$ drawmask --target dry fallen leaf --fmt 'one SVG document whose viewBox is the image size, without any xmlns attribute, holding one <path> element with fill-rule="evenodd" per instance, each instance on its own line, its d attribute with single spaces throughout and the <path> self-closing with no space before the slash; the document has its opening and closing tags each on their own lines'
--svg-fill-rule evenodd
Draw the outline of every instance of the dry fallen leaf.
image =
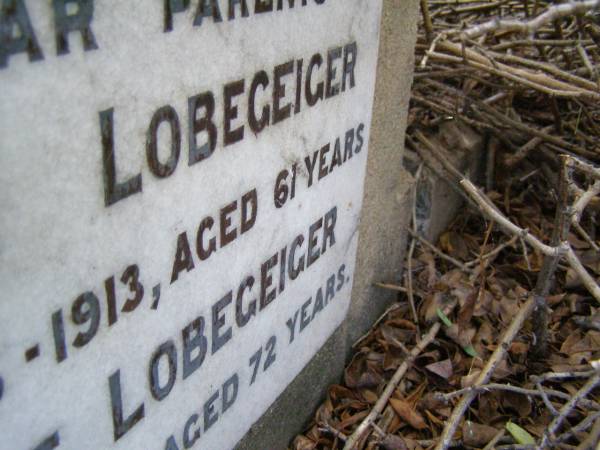
<svg viewBox="0 0 600 450">
<path fill-rule="evenodd" d="M 393 398 L 390 398 L 389 402 L 392 407 L 397 414 L 402 419 L 414 428 L 420 430 L 426 428 L 427 426 L 422 416 L 410 406 L 410 404 L 405 401 Z"/>
<path fill-rule="evenodd" d="M 407 450 L 407 446 L 404 440 L 398 436 L 389 434 L 380 442 L 380 446 L 385 450 Z"/>
<path fill-rule="evenodd" d="M 440 247 L 448 254 L 454 257 L 459 259 L 466 260 L 469 258 L 469 253 L 468 246 L 465 240 L 464 236 L 458 234 L 454 232 L 450 231 L 443 234 L 440 238 Z"/>
<path fill-rule="evenodd" d="M 460 301 L 461 307 L 458 316 L 457 325 L 461 328 L 466 328 L 474 314 L 475 306 L 476 302 L 478 298 L 478 292 L 472 288 L 464 298 L 464 301 Z M 460 290 L 456 289 L 452 292 L 455 294 Z"/>
<path fill-rule="evenodd" d="M 450 327 L 446 328 L 445 331 L 446 335 L 455 342 L 463 349 L 471 345 L 472 340 L 476 333 L 476 329 L 473 327 L 460 328 L 455 324 Z"/>
<path fill-rule="evenodd" d="M 346 372 L 346 390 L 330 390 L 330 408 L 319 411 L 317 417 L 331 416 L 330 424 L 346 424 L 345 435 L 356 430 L 356 419 L 369 410 L 398 366 L 407 359 L 406 354 L 434 322 L 442 322 L 437 338 L 414 359 L 377 422 L 383 432 L 372 426 L 370 437 L 365 436 L 358 445 L 365 450 L 422 450 L 438 439 L 458 400 L 444 402 L 441 395 L 475 383 L 516 315 L 537 284 L 545 255 L 517 239 L 507 236 L 498 224 L 484 217 L 477 211 L 464 208 L 435 244 L 440 250 L 468 264 L 468 272 L 460 269 L 421 242 L 416 245 L 412 260 L 414 297 L 420 323 L 415 323 L 405 294 L 398 294 L 400 302 L 361 343 L 361 349 Z M 489 381 L 531 389 L 536 388 L 530 376 L 550 372 L 590 371 L 590 362 L 600 359 L 600 309 L 573 271 L 562 260 L 545 301 L 550 311 L 548 328 L 549 353 L 541 358 L 533 354 L 538 323 L 528 319 L 507 347 L 507 355 L 496 364 Z M 494 155 L 500 163 L 485 194 L 510 220 L 550 246 L 556 228 L 554 224 L 560 159 L 548 151 L 534 151 L 510 168 L 501 164 L 515 156 L 514 151 L 533 138 L 513 127 L 489 125 L 501 133 L 512 146 L 497 140 Z M 542 398 L 493 389 L 478 393 L 461 421 L 462 432 L 456 436 L 464 448 L 482 448 L 499 432 L 510 438 L 506 425 L 519 440 L 539 440 L 554 417 Z M 591 134 L 589 123 L 600 122 L 600 109 L 586 104 L 581 112 L 570 101 L 556 102 L 551 112 L 548 95 L 528 89 L 515 89 L 510 85 L 510 95 L 487 106 L 517 122 L 542 130 L 562 122 L 566 141 L 595 152 L 598 139 L 597 124 Z M 493 84 L 501 85 L 506 81 L 487 73 L 485 84 L 462 74 L 438 77 L 432 82 L 424 71 L 413 88 L 424 98 L 430 97 L 466 118 L 488 120 L 477 107 L 495 96 Z M 416 101 L 412 105 L 409 118 L 414 129 L 421 128 L 446 155 L 471 133 L 478 142 L 483 134 Z M 479 12 L 459 13 L 444 2 L 428 1 L 435 25 L 442 31 L 450 23 L 470 25 L 500 13 L 521 14 L 526 10 L 518 1 Z M 576 231 L 570 232 L 568 239 L 583 265 L 595 279 L 600 275 L 600 254 Z M 465 48 L 483 53 L 488 45 L 509 44 L 508 53 L 530 58 L 538 53 L 532 48 L 512 45 L 513 34 L 500 32 L 478 41 L 479 48 L 466 41 Z M 597 216 L 591 216 L 588 208 L 581 217 L 581 227 L 599 244 L 600 232 L 596 222 L 600 212 L 600 195 L 588 204 Z M 314 450 L 340 450 L 344 443 L 323 431 L 316 436 L 313 424 L 305 436 L 318 445 Z M 545 387 L 573 397 L 587 380 L 571 378 L 544 382 Z M 568 414 L 558 433 L 567 432 L 594 412 L 581 403 Z M 461 130 L 451 145 L 446 145 L 440 129 L 449 125 Z M 429 69 L 444 74 L 444 68 L 456 71 L 458 64 L 435 61 Z M 592 179 L 576 175 L 573 183 L 586 190 Z M 580 444 L 588 431 L 563 443 L 572 447 Z M 557 410 L 564 406 L 564 398 L 552 396 L 550 400 Z M 544 64 L 553 64 L 562 58 L 550 51 Z M 576 29 L 578 22 L 560 18 L 563 27 Z M 549 39 L 555 39 L 552 27 L 537 31 Z M 422 58 L 428 45 L 420 45 L 416 50 Z M 467 11 L 477 1 L 464 0 Z M 554 128 L 549 134 L 558 137 L 562 132 Z M 422 31 L 419 42 L 425 44 L 427 36 Z M 587 400 L 598 401 L 595 391 Z M 571 134 L 576 124 L 579 136 Z M 590 55 L 596 65 L 598 54 Z M 545 6 L 556 2 L 535 2 Z M 427 237 L 426 228 L 418 229 Z M 479 259 L 492 251 L 493 256 Z"/>
<path fill-rule="evenodd" d="M 438 396 L 433 393 L 428 393 L 423 396 L 419 401 L 417 405 L 418 409 L 422 411 L 429 410 L 438 410 L 446 405 L 444 401 Z"/>
<path fill-rule="evenodd" d="M 527 396 L 515 393 L 509 392 L 505 392 L 502 396 L 502 404 L 506 409 L 510 408 L 517 412 L 519 416 L 523 418 L 527 417 L 531 414 L 532 410 L 532 404 L 530 400 Z"/>
<path fill-rule="evenodd" d="M 490 426 L 477 423 L 467 420 L 463 421 L 462 429 L 463 443 L 468 446 L 479 447 L 484 446 L 493 439 L 498 432 L 496 428 Z"/>
<path fill-rule="evenodd" d="M 453 369 L 451 361 L 448 359 L 441 361 L 430 364 L 424 367 L 431 372 L 445 379 L 449 379 L 453 374 Z"/>
<path fill-rule="evenodd" d="M 305 437 L 300 435 L 301 436 L 297 436 L 293 443 L 293 449 L 296 450 L 313 450 L 315 449 L 317 444 L 309 439 Z"/>
</svg>

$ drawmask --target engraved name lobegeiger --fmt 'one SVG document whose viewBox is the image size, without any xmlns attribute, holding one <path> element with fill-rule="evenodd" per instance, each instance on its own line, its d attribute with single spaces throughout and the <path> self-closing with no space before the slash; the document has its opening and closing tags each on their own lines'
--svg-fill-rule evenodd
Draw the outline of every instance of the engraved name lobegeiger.
<svg viewBox="0 0 600 450">
<path fill-rule="evenodd" d="M 183 145 L 187 145 L 187 166 L 193 166 L 211 157 L 217 148 L 225 148 L 242 141 L 251 133 L 257 137 L 270 126 L 277 125 L 299 114 L 305 109 L 315 107 L 319 102 L 328 100 L 348 91 L 356 86 L 356 68 L 358 61 L 358 44 L 354 41 L 343 45 L 333 47 L 323 53 L 317 52 L 309 58 L 292 59 L 276 66 L 271 70 L 260 70 L 247 79 L 243 78 L 223 85 L 220 89 L 205 91 L 189 97 L 185 113 L 187 130 L 182 125 L 182 114 L 170 105 L 163 105 L 157 108 L 150 119 L 146 134 L 145 150 L 148 169 L 156 179 L 166 179 L 174 174 L 179 164 Z M 117 157 L 118 152 L 115 143 L 115 135 L 117 131 L 114 107 L 98 113 L 101 138 L 104 194 L 104 205 L 108 207 L 134 194 L 142 193 L 143 183 L 141 172 L 122 180 L 118 180 Z M 158 132 L 162 125 L 169 133 L 168 156 L 159 159 L 158 138 Z M 240 97 L 247 96 L 247 108 L 242 111 L 240 107 Z M 222 121 L 216 122 L 217 109 L 222 110 Z"/>
</svg>

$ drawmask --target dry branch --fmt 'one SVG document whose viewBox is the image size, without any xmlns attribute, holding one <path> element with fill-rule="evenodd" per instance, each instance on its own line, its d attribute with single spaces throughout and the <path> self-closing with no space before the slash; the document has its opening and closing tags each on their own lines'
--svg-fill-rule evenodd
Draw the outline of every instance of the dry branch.
<svg viewBox="0 0 600 450">
<path fill-rule="evenodd" d="M 520 238 L 520 236 L 513 236 L 512 238 L 497 247 L 493 250 L 481 256 L 476 259 L 465 264 L 466 267 L 469 268 L 491 258 L 499 253 L 506 248 L 515 244 Z"/>
<path fill-rule="evenodd" d="M 531 376 L 532 380 L 541 382 L 546 381 L 552 381 L 569 379 L 576 378 L 588 378 L 594 375 L 595 371 L 591 369 L 590 371 L 578 372 L 551 372 L 547 373 L 537 376 Z"/>
<path fill-rule="evenodd" d="M 500 225 L 508 234 L 521 237 L 533 247 L 545 255 L 552 256 L 560 255 L 566 253 L 566 249 L 559 247 L 555 248 L 545 244 L 526 230 L 515 225 L 498 210 L 485 195 L 481 193 L 473 183 L 466 179 L 462 179 L 460 183 L 466 191 L 482 210 L 486 216 Z"/>
<path fill-rule="evenodd" d="M 427 38 L 428 41 L 431 40 L 433 33 L 433 27 L 430 15 L 429 9 L 428 0 L 420 0 L 420 6 Z"/>
<path fill-rule="evenodd" d="M 597 301 L 600 302 L 600 287 L 591 275 L 587 271 L 573 250 L 569 245 L 566 253 L 564 256 L 571 267 L 575 272 L 581 281 L 588 290 Z"/>
<path fill-rule="evenodd" d="M 344 450 L 355 450 L 356 445 L 361 439 L 384 409 L 398 384 L 404 376 L 414 360 L 435 338 L 441 327 L 441 322 L 436 322 L 430 329 L 428 333 L 419 341 L 411 351 L 409 356 L 406 359 L 398 368 L 388 383 L 367 417 L 363 420 L 347 440 L 344 446 Z"/>
<path fill-rule="evenodd" d="M 452 257 L 446 254 L 428 241 L 424 238 L 420 236 L 411 229 L 407 229 L 411 236 L 416 239 L 420 242 L 426 247 L 433 251 L 437 255 L 441 258 L 449 262 L 465 272 L 471 271 L 466 265 Z"/>
<path fill-rule="evenodd" d="M 452 53 L 455 57 L 444 54 L 435 52 L 429 52 L 429 57 L 435 59 L 442 59 L 446 61 L 458 63 L 462 61 L 467 64 L 477 69 L 485 71 L 521 84 L 525 86 L 553 96 L 562 97 L 585 97 L 596 100 L 600 98 L 600 94 L 596 92 L 597 86 L 591 89 L 558 80 L 544 73 L 538 73 L 494 61 L 488 56 L 480 54 L 473 50 L 466 48 L 462 48 L 459 44 L 446 41 L 438 43 L 437 47 Z"/>
<path fill-rule="evenodd" d="M 577 158 L 572 158 L 567 158 L 566 164 L 571 167 L 579 171 L 596 179 L 596 180 L 600 180 L 600 168 L 598 168 Z"/>
<path fill-rule="evenodd" d="M 597 446 L 600 441 L 600 418 L 596 418 L 596 420 L 592 431 L 586 439 L 578 446 L 576 450 L 587 450 L 591 448 L 595 445 Z"/>
<path fill-rule="evenodd" d="M 562 423 L 582 399 L 586 397 L 594 388 L 600 384 L 600 372 L 598 372 L 589 379 L 586 383 L 561 409 L 559 414 L 550 424 L 545 432 L 537 449 L 545 449 L 549 443 L 553 440 L 555 434 L 561 427 Z"/>
<path fill-rule="evenodd" d="M 600 421 L 600 410 L 588 415 L 588 416 L 578 424 L 572 427 L 571 430 L 564 433 L 558 437 L 555 441 L 558 443 L 563 442 L 571 438 L 575 434 L 583 432 L 590 428 L 594 423 Z M 598 441 L 598 436 L 594 437 L 592 432 L 592 443 Z"/>
<path fill-rule="evenodd" d="M 388 330 L 364 335 L 356 344 L 373 350 L 362 375 L 380 375 L 397 366 L 391 381 L 380 380 L 376 391 L 382 393 L 369 414 L 361 409 L 352 434 L 345 426 L 341 433 L 318 417 L 308 437 L 319 448 L 357 448 L 369 450 L 401 442 L 389 433 L 398 434 L 408 443 L 441 448 L 469 445 L 463 440 L 451 440 L 470 405 L 481 425 L 489 425 L 471 402 L 492 389 L 526 395 L 536 407 L 550 412 L 530 419 L 538 427 L 552 422 L 557 430 L 546 438 L 547 448 L 588 448 L 600 435 L 600 405 L 591 395 L 577 394 L 578 402 L 562 380 L 573 379 L 581 387 L 596 371 L 568 372 L 531 376 L 532 370 L 552 370 L 549 357 L 522 362 L 526 350 L 530 357 L 545 337 L 539 330 L 548 331 L 548 349 L 558 349 L 577 326 L 585 338 L 588 329 L 577 320 L 586 319 L 600 327 L 589 297 L 577 294 L 549 296 L 550 292 L 564 294 L 555 288 L 568 289 L 562 276 L 554 276 L 557 270 L 573 270 L 581 281 L 572 288 L 583 286 L 600 302 L 600 292 L 592 260 L 584 266 L 578 255 L 587 249 L 569 234 L 569 227 L 592 249 L 598 251 L 600 200 L 600 52 L 600 11 L 592 11 L 600 1 L 501 0 L 420 0 L 422 18 L 416 49 L 416 65 L 406 145 L 420 155 L 410 163 L 423 162 L 452 189 L 466 199 L 472 208 L 456 220 L 451 231 L 465 234 L 454 241 L 461 256 L 453 258 L 413 230 L 405 287 L 390 284 L 375 284 L 415 298 L 423 316 L 431 319 L 433 308 L 447 300 L 436 280 L 449 266 L 430 261 L 413 276 L 412 258 L 417 240 L 436 255 L 469 275 L 452 270 L 472 292 L 464 303 L 469 305 L 475 297 L 475 307 L 487 315 L 462 321 L 458 333 L 482 326 L 488 318 L 496 324 L 494 308 L 488 310 L 489 303 L 507 298 L 503 276 L 517 285 L 516 294 L 536 283 L 508 330 L 501 330 L 500 340 L 473 387 L 433 396 L 434 401 L 444 400 L 455 406 L 449 421 L 432 409 L 414 410 L 431 426 L 423 429 L 402 426 L 399 434 L 392 426 L 399 416 L 388 402 L 392 392 L 402 393 L 410 404 L 436 392 L 425 373 L 414 374 L 423 383 L 418 388 L 404 379 L 413 359 L 431 340 L 418 341 L 411 351 L 387 329 L 403 322 L 412 331 L 413 308 L 399 302 L 394 313 L 379 330 Z M 486 190 L 493 202 L 449 161 L 460 136 L 431 137 L 443 123 L 453 121 L 469 126 L 486 139 Z M 517 386 L 489 382 L 525 321 L 531 324 L 535 338 L 513 347 L 515 358 L 506 363 L 524 383 Z M 338 390 L 329 397 L 333 420 L 357 415 L 351 400 L 361 398 L 362 387 L 347 386 L 352 392 L 340 399 Z M 536 445 L 515 444 L 502 429 L 484 448 L 533 449 Z M 468 370 L 464 360 L 453 368 L 452 386 Z M 495 223 L 507 237 L 502 245 L 487 247 L 499 238 Z M 440 439 L 432 425 L 444 420 L 446 426 Z M 472 220 L 472 210 L 482 213 L 491 223 Z M 560 314 L 549 314 L 552 305 L 560 305 Z M 557 204 L 553 222 L 546 211 Z M 595 359 L 600 356 L 597 349 L 585 348 Z M 472 261 L 464 263 L 467 254 L 480 255 Z M 515 423 L 526 424 L 530 420 L 522 415 Z M 395 358 L 406 358 L 398 368 Z M 490 264 L 502 252 L 497 265 Z M 568 353 L 557 358 L 558 365 Z"/>
<path fill-rule="evenodd" d="M 465 38 L 470 39 L 478 37 L 493 31 L 514 32 L 519 32 L 527 35 L 531 34 L 546 24 L 566 16 L 579 15 L 584 14 L 600 5 L 600 0 L 585 0 L 587 1 L 576 2 L 572 1 L 568 3 L 551 6 L 544 13 L 529 21 L 501 19 L 495 19 L 473 27 L 463 31 L 456 31 Z"/>
<path fill-rule="evenodd" d="M 534 299 L 530 298 L 521 308 L 506 331 L 474 384 L 476 388 L 480 387 L 488 383 L 496 368 L 504 358 L 508 349 L 532 311 L 535 304 Z M 463 415 L 477 394 L 477 390 L 475 389 L 464 394 L 460 401 L 455 407 L 451 415 L 446 424 L 436 450 L 444 450 L 448 448 L 451 441 Z"/>
<path fill-rule="evenodd" d="M 490 383 L 479 386 L 472 386 L 452 392 L 444 394 L 439 394 L 434 396 L 442 401 L 447 402 L 452 399 L 473 391 L 477 394 L 496 390 L 501 391 L 513 392 L 519 394 L 537 397 L 553 397 L 565 400 L 569 400 L 573 397 L 566 393 L 552 389 L 545 388 L 539 389 L 528 389 L 517 386 L 495 383 Z M 593 409 L 600 407 L 598 403 L 592 400 L 582 399 L 581 404 Z"/>
<path fill-rule="evenodd" d="M 467 192 L 479 206 L 486 216 L 498 223 L 505 232 L 514 236 L 520 236 L 533 247 L 545 255 L 551 257 L 560 257 L 566 260 L 588 290 L 597 301 L 600 302 L 600 287 L 581 263 L 570 245 L 565 241 L 555 247 L 547 245 L 542 242 L 526 230 L 519 227 L 506 218 L 491 202 L 487 197 L 483 194 L 467 179 L 463 179 L 460 183 Z"/>
</svg>

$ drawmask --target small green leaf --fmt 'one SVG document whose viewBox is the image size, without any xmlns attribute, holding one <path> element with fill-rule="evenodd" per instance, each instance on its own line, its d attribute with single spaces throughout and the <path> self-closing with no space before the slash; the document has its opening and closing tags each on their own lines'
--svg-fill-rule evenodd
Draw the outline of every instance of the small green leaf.
<svg viewBox="0 0 600 450">
<path fill-rule="evenodd" d="M 518 444 L 525 445 L 535 445 L 535 441 L 533 437 L 525 430 L 519 426 L 509 421 L 505 426 L 507 430 L 517 442 Z"/>
<path fill-rule="evenodd" d="M 436 311 L 437 314 L 440 319 L 447 327 L 451 327 L 453 325 L 449 318 L 446 315 L 440 308 L 437 308 Z"/>
<path fill-rule="evenodd" d="M 465 347 L 462 349 L 466 352 L 465 353 L 474 358 L 479 356 L 477 352 L 472 345 L 469 345 Z"/>
</svg>

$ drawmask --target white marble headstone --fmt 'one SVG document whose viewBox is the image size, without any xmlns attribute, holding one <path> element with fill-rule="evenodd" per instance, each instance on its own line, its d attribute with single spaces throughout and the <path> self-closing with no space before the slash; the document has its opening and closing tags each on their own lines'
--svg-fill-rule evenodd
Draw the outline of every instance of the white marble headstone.
<svg viewBox="0 0 600 450">
<path fill-rule="evenodd" d="M 345 318 L 350 299 L 367 156 L 379 36 L 381 0 L 1 0 L 0 5 L 0 424 L 1 450 L 98 449 L 230 449 L 302 369 Z"/>
</svg>

